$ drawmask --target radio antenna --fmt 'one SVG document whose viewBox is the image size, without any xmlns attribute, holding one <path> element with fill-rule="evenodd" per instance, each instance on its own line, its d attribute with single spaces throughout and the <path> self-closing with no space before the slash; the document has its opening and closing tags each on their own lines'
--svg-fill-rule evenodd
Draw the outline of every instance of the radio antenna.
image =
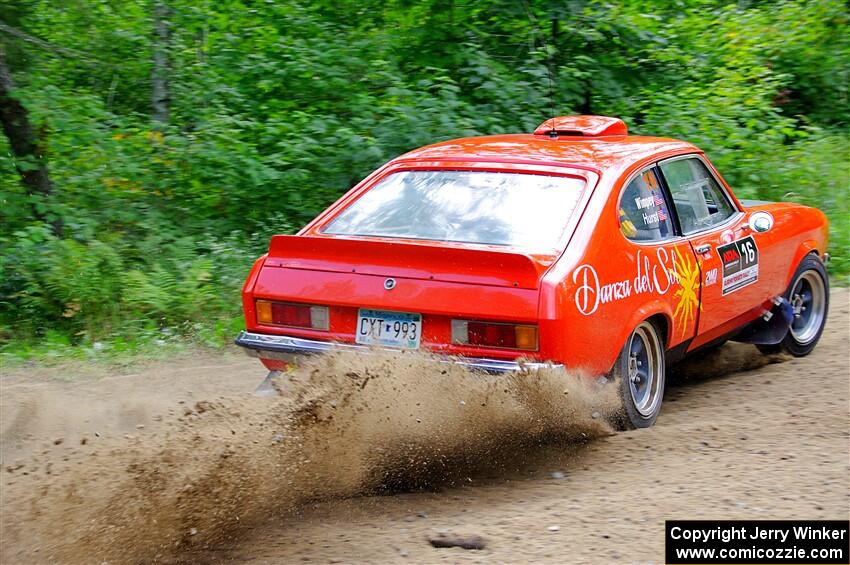
<svg viewBox="0 0 850 565">
<path fill-rule="evenodd" d="M 551 117 L 549 121 L 549 130 L 548 135 L 552 138 L 557 138 L 558 136 L 555 126 L 555 117 L 557 116 L 555 98 L 555 89 L 552 68 L 552 53 L 545 35 L 541 30 L 537 19 L 531 10 L 527 0 L 522 0 L 527 16 L 533 27 L 536 34 L 540 36 L 546 55 L 545 67 L 547 72 L 549 92 L 549 97 Z"/>
</svg>

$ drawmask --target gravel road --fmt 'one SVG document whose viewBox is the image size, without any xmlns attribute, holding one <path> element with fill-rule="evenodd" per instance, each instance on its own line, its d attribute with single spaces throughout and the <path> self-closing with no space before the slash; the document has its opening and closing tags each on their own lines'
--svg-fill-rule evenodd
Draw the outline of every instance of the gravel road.
<svg viewBox="0 0 850 565">
<path fill-rule="evenodd" d="M 656 427 L 646 430 L 613 434 L 595 415 L 608 401 L 549 375 L 531 386 L 504 379 L 488 382 L 475 375 L 422 376 L 422 366 L 370 368 L 349 360 L 328 362 L 301 375 L 285 400 L 258 399 L 247 394 L 264 376 L 256 361 L 233 355 L 197 354 L 135 368 L 131 374 L 103 375 L 103 368 L 84 366 L 4 370 L 0 376 L 0 462 L 3 466 L 0 562 L 92 562 L 92 557 L 112 562 L 381 563 L 501 562 L 570 563 L 662 563 L 664 520 L 692 518 L 774 518 L 849 519 L 850 511 L 850 292 L 833 290 L 829 325 L 817 349 L 808 358 L 763 357 L 752 347 L 734 343 L 677 367 Z M 435 548 L 428 540 L 454 537 L 481 542 L 485 549 Z M 552 404 L 545 396 L 556 389 L 560 404 Z"/>
</svg>

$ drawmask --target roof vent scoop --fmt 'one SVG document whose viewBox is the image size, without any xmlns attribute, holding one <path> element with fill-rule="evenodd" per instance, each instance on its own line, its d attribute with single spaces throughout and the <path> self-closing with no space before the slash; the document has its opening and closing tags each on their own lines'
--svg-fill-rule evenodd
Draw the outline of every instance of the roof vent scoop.
<svg viewBox="0 0 850 565">
<path fill-rule="evenodd" d="M 572 136 L 595 137 L 619 135 L 628 135 L 628 129 L 625 123 L 620 119 L 606 116 L 584 115 L 577 116 L 560 116 L 546 120 L 535 129 L 534 135 L 547 135 L 551 137 L 564 136 Z"/>
</svg>

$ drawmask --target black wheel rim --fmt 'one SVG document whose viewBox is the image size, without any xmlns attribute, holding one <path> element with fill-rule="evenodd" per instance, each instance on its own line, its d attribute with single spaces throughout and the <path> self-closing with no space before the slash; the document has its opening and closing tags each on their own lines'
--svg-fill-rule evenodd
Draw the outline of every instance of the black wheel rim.
<svg viewBox="0 0 850 565">
<path fill-rule="evenodd" d="M 790 330 L 795 340 L 799 343 L 804 345 L 812 342 L 818 334 L 823 324 L 825 316 L 826 292 L 823 280 L 816 271 L 805 271 L 795 282 L 790 298 L 794 316 Z"/>
<path fill-rule="evenodd" d="M 637 411 L 644 417 L 649 417 L 656 411 L 661 399 L 663 383 L 663 367 L 661 361 L 661 354 L 660 345 L 652 326 L 645 321 L 635 331 L 629 340 L 627 376 L 632 400 Z"/>
</svg>

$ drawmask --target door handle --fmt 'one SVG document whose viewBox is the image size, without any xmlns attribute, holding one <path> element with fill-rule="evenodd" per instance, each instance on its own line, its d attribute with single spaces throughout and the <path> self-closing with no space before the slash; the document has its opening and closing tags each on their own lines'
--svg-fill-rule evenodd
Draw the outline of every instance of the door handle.
<svg viewBox="0 0 850 565">
<path fill-rule="evenodd" d="M 701 254 L 706 254 L 710 253 L 711 249 L 711 245 L 709 244 L 702 244 L 695 247 L 695 249 L 696 253 Z"/>
</svg>

